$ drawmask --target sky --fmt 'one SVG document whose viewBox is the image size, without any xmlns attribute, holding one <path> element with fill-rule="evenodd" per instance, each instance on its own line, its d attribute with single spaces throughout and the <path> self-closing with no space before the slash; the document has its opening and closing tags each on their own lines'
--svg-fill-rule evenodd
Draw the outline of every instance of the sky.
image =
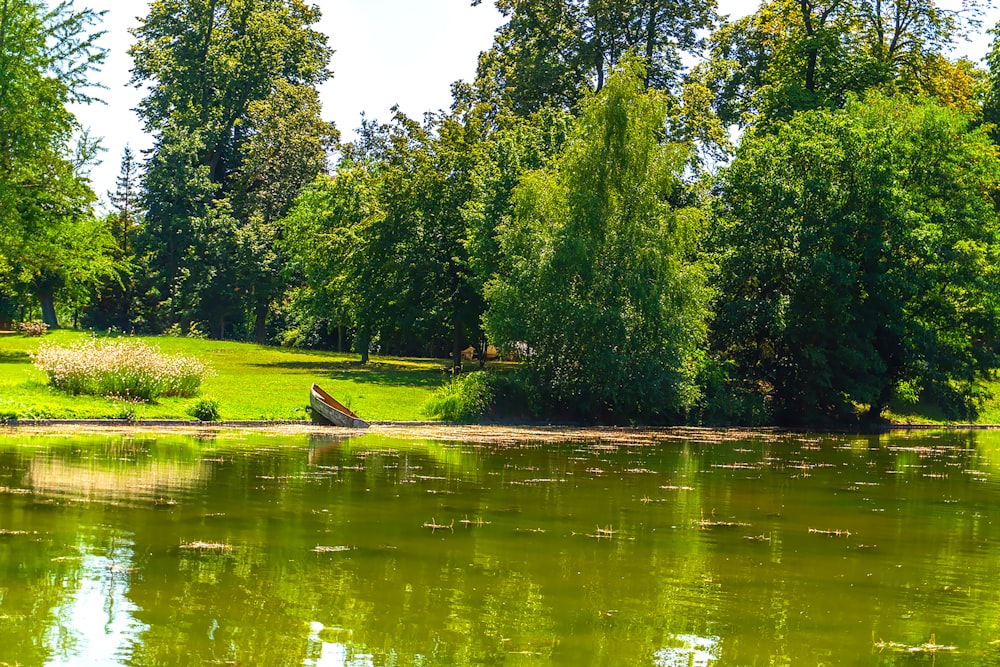
<svg viewBox="0 0 1000 667">
<path fill-rule="evenodd" d="M 414 117 L 449 107 L 451 83 L 474 78 L 478 54 L 491 46 L 494 33 L 503 20 L 489 0 L 473 8 L 469 0 L 313 0 L 324 14 L 318 28 L 329 36 L 329 44 L 335 51 L 331 64 L 334 77 L 320 88 L 325 120 L 334 121 L 345 139 L 350 139 L 363 111 L 370 119 L 389 120 L 391 106 L 398 104 L 404 113 Z M 95 191 L 104 200 L 114 188 L 124 146 L 128 144 L 137 152 L 152 146 L 133 110 L 144 94 L 129 84 L 132 63 L 127 51 L 133 40 L 128 28 L 138 25 L 138 15 L 145 15 L 147 3 L 124 0 L 76 0 L 76 6 L 106 11 L 102 27 L 107 33 L 100 43 L 109 51 L 105 64 L 92 78 L 106 88 L 96 93 L 105 103 L 74 108 L 80 123 L 103 142 L 102 163 L 92 169 L 91 175 Z M 748 14 L 760 4 L 754 0 L 719 0 L 719 13 L 734 18 Z M 977 60 L 984 56 L 991 40 L 985 35 L 977 35 L 971 42 L 960 44 L 953 53 Z M 983 24 L 988 27 L 1000 20 L 1000 9 L 990 9 Z M 942 4 L 960 4 L 946 0 Z"/>
</svg>

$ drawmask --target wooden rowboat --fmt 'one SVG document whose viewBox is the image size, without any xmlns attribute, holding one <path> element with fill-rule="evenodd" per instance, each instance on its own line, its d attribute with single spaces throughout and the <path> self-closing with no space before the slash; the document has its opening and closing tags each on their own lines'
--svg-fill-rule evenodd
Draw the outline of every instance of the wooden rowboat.
<svg viewBox="0 0 1000 667">
<path fill-rule="evenodd" d="M 321 420 L 337 426 L 352 428 L 368 428 L 369 424 L 328 394 L 317 385 L 313 383 L 310 394 L 310 404 L 316 416 Z"/>
</svg>

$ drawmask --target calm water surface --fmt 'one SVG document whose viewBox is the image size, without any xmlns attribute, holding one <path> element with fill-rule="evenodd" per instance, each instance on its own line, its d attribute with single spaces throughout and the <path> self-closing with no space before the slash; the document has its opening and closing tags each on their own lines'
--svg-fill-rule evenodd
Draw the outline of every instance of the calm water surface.
<svg viewBox="0 0 1000 667">
<path fill-rule="evenodd" d="M 9 432 L 0 436 L 0 665 L 187 665 L 210 664 L 332 666 L 403 665 L 638 665 L 715 667 L 725 665 L 1000 665 L 1000 432 L 879 436 L 760 436 L 737 439 L 695 433 L 639 446 L 617 441 L 506 445 L 388 438 L 374 434 L 348 440 L 239 434 L 197 439 L 174 436 L 48 436 Z"/>
</svg>

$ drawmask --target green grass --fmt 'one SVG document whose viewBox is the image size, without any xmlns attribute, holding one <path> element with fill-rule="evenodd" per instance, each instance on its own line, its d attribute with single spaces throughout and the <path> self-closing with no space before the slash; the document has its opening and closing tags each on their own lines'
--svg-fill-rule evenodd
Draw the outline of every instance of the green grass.
<svg viewBox="0 0 1000 667">
<path fill-rule="evenodd" d="M 894 400 L 883 416 L 893 422 L 915 424 L 944 424 L 956 421 L 949 419 L 939 405 L 923 400 L 915 404 L 908 404 Z M 979 424 L 1000 424 L 1000 380 L 994 379 L 986 382 L 986 387 L 989 397 L 980 408 L 978 416 L 973 422 Z"/>
<path fill-rule="evenodd" d="M 18 334 L 0 333 L 0 417 L 39 418 L 116 418 L 132 414 L 139 419 L 191 419 L 187 410 L 202 397 L 217 400 L 222 420 L 309 420 L 308 395 L 314 381 L 366 420 L 424 420 L 423 407 L 434 391 L 449 380 L 447 360 L 373 357 L 368 365 L 360 364 L 359 355 L 297 350 L 231 342 L 181 338 L 143 338 L 165 352 L 193 355 L 211 367 L 212 374 L 204 381 L 198 398 L 162 398 L 154 402 L 129 405 L 99 397 L 71 396 L 49 387 L 44 373 L 34 368 L 28 355 L 42 342 L 69 344 L 91 334 L 63 330 L 51 332 L 43 338 L 27 338 Z"/>
</svg>

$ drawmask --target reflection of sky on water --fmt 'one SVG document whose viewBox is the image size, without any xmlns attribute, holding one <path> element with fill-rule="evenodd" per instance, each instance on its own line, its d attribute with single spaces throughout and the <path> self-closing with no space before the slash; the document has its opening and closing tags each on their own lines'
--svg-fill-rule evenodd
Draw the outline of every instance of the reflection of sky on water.
<svg viewBox="0 0 1000 667">
<path fill-rule="evenodd" d="M 305 667 L 373 667 L 374 663 L 371 655 L 361 654 L 355 654 L 347 645 L 337 642 L 324 642 L 319 634 L 325 629 L 322 623 L 315 622 L 310 625 L 312 631 L 309 638 L 310 653 L 314 655 L 318 653 L 315 657 L 308 659 L 304 662 Z"/>
<path fill-rule="evenodd" d="M 702 637 L 695 635 L 674 635 L 672 639 L 678 646 L 660 649 L 655 655 L 655 666 L 660 667 L 708 667 L 712 661 L 721 659 L 720 637 Z"/>
<path fill-rule="evenodd" d="M 132 615 L 138 608 L 128 599 L 130 570 L 132 566 L 133 549 L 130 543 L 113 549 L 109 557 L 84 553 L 82 558 L 80 587 L 65 605 L 55 611 L 56 625 L 50 629 L 46 642 L 52 652 L 46 666 L 71 665 L 119 665 L 130 659 L 136 638 L 148 627 Z"/>
</svg>

